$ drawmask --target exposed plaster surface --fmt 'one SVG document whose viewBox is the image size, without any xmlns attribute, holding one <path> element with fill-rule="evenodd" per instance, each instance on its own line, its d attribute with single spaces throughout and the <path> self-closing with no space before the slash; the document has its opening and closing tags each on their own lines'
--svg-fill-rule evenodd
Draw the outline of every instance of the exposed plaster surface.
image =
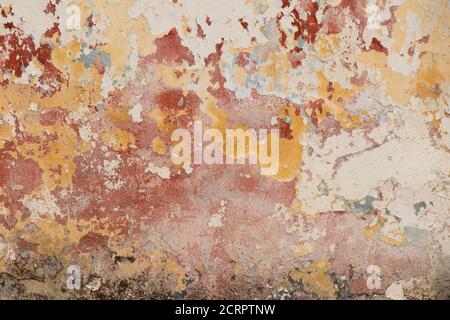
<svg viewBox="0 0 450 320">
<path fill-rule="evenodd" d="M 450 8 L 447 0 L 157 0 L 91 1 L 45 0 L 0 0 L 0 298 L 44 298 L 141 299 L 145 298 L 374 299 L 448 299 L 450 291 L 450 55 Z M 192 162 L 177 166 L 171 160 L 171 134 L 179 127 L 192 131 L 195 120 L 223 134 L 227 128 L 280 129 L 279 170 L 274 176 L 263 176 L 258 165 L 209 165 Z"/>
</svg>

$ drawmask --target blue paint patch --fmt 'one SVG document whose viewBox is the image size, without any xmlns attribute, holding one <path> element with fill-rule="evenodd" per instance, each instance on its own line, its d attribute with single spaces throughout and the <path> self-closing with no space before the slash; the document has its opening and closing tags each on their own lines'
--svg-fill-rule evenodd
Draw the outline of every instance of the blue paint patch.
<svg viewBox="0 0 450 320">
<path fill-rule="evenodd" d="M 93 51 L 86 55 L 84 54 L 80 56 L 79 60 L 83 62 L 85 68 L 89 68 L 92 64 L 97 55 L 100 55 L 101 60 L 104 66 L 109 69 L 111 65 L 111 62 L 109 53 L 104 52 L 97 49 Z"/>
<path fill-rule="evenodd" d="M 323 195 L 328 196 L 329 194 L 329 189 L 325 181 L 323 180 L 322 179 L 319 185 L 318 184 L 318 189 L 321 193 Z"/>
<path fill-rule="evenodd" d="M 263 33 L 266 38 L 267 39 L 271 39 L 273 38 L 273 34 L 270 28 L 266 25 L 264 25 L 263 29 Z"/>
<path fill-rule="evenodd" d="M 289 116 L 285 116 L 283 119 L 285 123 L 291 124 L 292 122 L 291 117 Z"/>
<path fill-rule="evenodd" d="M 420 213 L 420 209 L 426 209 L 427 207 L 426 203 L 424 201 L 420 201 L 422 202 L 419 202 L 413 205 L 414 207 L 415 213 L 418 214 Z"/>
<path fill-rule="evenodd" d="M 404 233 L 407 239 L 405 245 L 414 246 L 419 246 L 425 234 L 425 230 L 412 227 L 404 227 Z"/>
<path fill-rule="evenodd" d="M 372 204 L 372 203 L 377 199 L 369 195 L 362 200 L 358 201 L 345 201 L 345 205 L 348 211 L 355 213 L 363 213 L 367 212 L 375 210 Z"/>
</svg>

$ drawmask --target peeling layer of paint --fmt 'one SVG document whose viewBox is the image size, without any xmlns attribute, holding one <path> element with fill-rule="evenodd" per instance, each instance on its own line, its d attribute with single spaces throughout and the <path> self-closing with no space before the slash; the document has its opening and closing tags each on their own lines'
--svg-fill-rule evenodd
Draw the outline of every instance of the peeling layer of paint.
<svg viewBox="0 0 450 320">
<path fill-rule="evenodd" d="M 116 1 L 94 0 L 6 0 L 0 2 L 0 299 L 73 298 L 108 299 L 182 299 L 186 298 L 305 299 L 450 299 L 450 59 L 449 52 L 450 8 L 447 0 L 297 0 L 136 0 Z M 173 164 L 170 156 L 174 146 L 171 135 L 179 127 L 192 132 L 196 120 L 224 135 L 227 128 L 279 129 L 279 169 L 276 175 L 264 176 L 256 164 Z"/>
</svg>

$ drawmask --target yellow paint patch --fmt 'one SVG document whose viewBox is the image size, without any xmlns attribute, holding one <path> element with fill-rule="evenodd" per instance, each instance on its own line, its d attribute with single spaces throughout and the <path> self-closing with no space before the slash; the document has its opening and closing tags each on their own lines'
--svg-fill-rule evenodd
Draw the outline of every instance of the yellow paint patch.
<svg viewBox="0 0 450 320">
<path fill-rule="evenodd" d="M 3 148 L 4 144 L 5 141 L 13 137 L 14 135 L 14 127 L 11 126 L 7 124 L 2 124 L 4 125 L 0 125 L 0 149 Z"/>
<path fill-rule="evenodd" d="M 425 54 L 422 58 L 421 62 L 421 66 L 419 72 L 419 80 L 417 84 L 417 92 L 421 98 L 428 98 L 437 99 L 441 94 L 441 90 L 440 85 L 445 81 L 444 77 L 441 73 L 441 68 L 445 68 L 444 64 L 438 64 L 433 58 L 431 54 Z M 447 71 L 450 71 L 450 70 L 447 66 Z"/>
<path fill-rule="evenodd" d="M 362 115 L 349 113 L 342 105 L 344 103 L 349 101 L 353 96 L 357 94 L 358 90 L 362 90 L 363 88 L 353 86 L 351 90 L 346 89 L 339 85 L 339 83 L 332 83 L 334 91 L 331 93 L 327 91 L 329 81 L 322 72 L 317 72 L 316 75 L 321 83 L 318 92 L 319 96 L 325 101 L 323 111 L 317 114 L 319 121 L 326 118 L 327 114 L 331 114 L 339 123 L 341 127 L 346 129 L 359 127 L 363 124 L 359 117 Z M 364 115 L 368 115 L 365 111 Z M 332 99 L 329 99 L 330 95 Z"/>
<path fill-rule="evenodd" d="M 105 144 L 106 145 L 112 148 L 113 150 L 118 151 L 122 151 L 128 149 L 130 146 L 135 144 L 135 139 L 133 134 L 127 131 L 118 129 L 114 129 L 112 130 L 104 133 L 102 137 Z"/>
<path fill-rule="evenodd" d="M 320 259 L 304 265 L 301 270 L 296 270 L 292 271 L 289 275 L 291 279 L 295 281 L 303 284 L 305 291 L 317 294 L 321 298 L 330 299 L 334 299 L 336 296 L 336 289 L 333 282 L 327 272 L 329 268 L 329 264 L 327 261 Z"/>
<path fill-rule="evenodd" d="M 404 244 L 407 240 L 407 239 L 401 227 L 396 223 L 392 224 L 394 219 L 387 219 L 387 217 L 381 216 L 377 216 L 375 221 L 371 222 L 368 226 L 365 227 L 364 232 L 365 235 L 372 240 L 376 240 L 378 238 L 384 242 L 393 246 L 400 246 Z"/>
<path fill-rule="evenodd" d="M 166 146 L 164 142 L 160 137 L 156 137 L 152 142 L 152 150 L 158 154 L 161 155 L 165 155 L 166 153 Z"/>
<path fill-rule="evenodd" d="M 117 125 L 123 124 L 127 124 L 131 123 L 132 119 L 127 109 L 125 108 L 121 108 L 107 107 L 106 110 L 106 114 L 109 120 L 110 120 L 115 124 L 119 124 Z"/>
<path fill-rule="evenodd" d="M 80 146 L 78 136 L 71 128 L 60 122 L 58 122 L 51 126 L 44 127 L 33 121 L 24 121 L 25 126 L 29 133 L 37 136 L 45 132 L 55 134 L 56 139 L 49 141 L 46 148 L 42 148 L 39 143 L 30 142 L 18 145 L 17 150 L 24 158 L 34 160 L 43 171 L 43 180 L 44 184 L 50 191 L 57 187 L 66 188 L 72 186 L 72 176 L 76 170 L 76 166 L 73 160 L 80 153 L 79 146 Z"/>
<path fill-rule="evenodd" d="M 291 63 L 287 57 L 286 53 L 282 52 L 270 52 L 267 59 L 267 63 L 263 65 L 259 68 L 262 75 L 267 78 L 268 86 L 267 90 L 270 92 L 276 91 L 287 92 L 289 89 L 289 71 L 292 67 Z"/>
<path fill-rule="evenodd" d="M 288 107 L 283 107 L 279 117 L 282 118 L 288 117 L 291 122 L 290 127 L 292 131 L 291 134 L 294 138 L 290 139 L 280 138 L 280 144 L 279 169 L 275 177 L 278 181 L 291 181 L 295 178 L 301 167 L 303 147 L 301 142 L 306 126 L 300 114 L 296 115 L 296 108 L 292 106 L 286 106 Z"/>
<path fill-rule="evenodd" d="M 233 82 L 236 83 L 241 86 L 244 86 L 246 82 L 247 76 L 246 70 L 238 65 L 236 65 L 235 68 L 233 76 Z"/>
</svg>

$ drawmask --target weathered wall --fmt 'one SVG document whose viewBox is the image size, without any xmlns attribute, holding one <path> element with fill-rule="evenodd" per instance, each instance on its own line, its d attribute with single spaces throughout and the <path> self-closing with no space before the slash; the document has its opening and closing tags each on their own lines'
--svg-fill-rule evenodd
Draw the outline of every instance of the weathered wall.
<svg viewBox="0 0 450 320">
<path fill-rule="evenodd" d="M 0 0 L 0 298 L 273 298 L 294 299 L 449 298 L 450 278 L 450 155 L 449 81 L 450 73 L 450 8 L 447 0 L 128 0 L 120 1 Z M 209 128 L 280 128 L 280 170 L 275 177 L 262 176 L 254 165 L 174 165 L 171 160 L 171 134 L 176 127 L 190 128 L 200 118 Z"/>
</svg>

